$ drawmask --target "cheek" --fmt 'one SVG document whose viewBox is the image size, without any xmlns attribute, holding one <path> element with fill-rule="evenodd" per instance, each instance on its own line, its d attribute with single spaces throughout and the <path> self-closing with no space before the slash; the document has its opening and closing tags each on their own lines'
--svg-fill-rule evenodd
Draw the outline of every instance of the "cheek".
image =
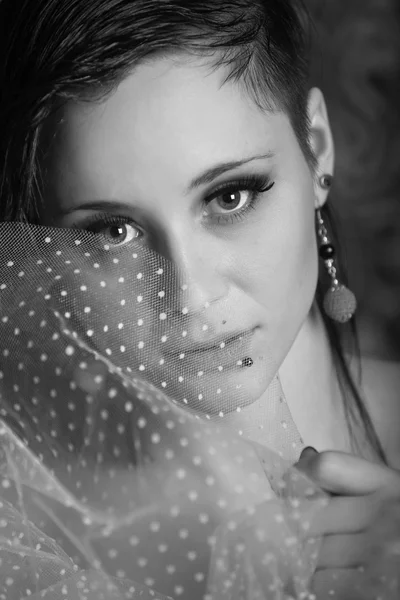
<svg viewBox="0 0 400 600">
<path fill-rule="evenodd" d="M 268 210 L 248 231 L 241 247 L 240 257 L 236 263 L 236 272 L 237 284 L 261 309 L 268 323 L 270 333 L 274 330 L 285 337 L 295 335 L 310 310 L 314 297 L 318 273 L 318 259 L 314 224 L 313 191 L 308 185 L 302 195 L 287 192 L 278 199 L 275 206 Z"/>
</svg>

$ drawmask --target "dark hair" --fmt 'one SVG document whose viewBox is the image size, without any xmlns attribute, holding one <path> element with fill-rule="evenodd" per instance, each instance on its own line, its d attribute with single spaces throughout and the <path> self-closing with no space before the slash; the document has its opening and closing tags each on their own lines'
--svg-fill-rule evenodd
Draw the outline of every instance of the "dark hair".
<svg viewBox="0 0 400 600">
<path fill-rule="evenodd" d="M 323 309 L 324 294 L 330 282 L 324 266 L 322 266 L 316 292 L 316 300 L 321 312 L 332 350 L 335 362 L 339 385 L 342 393 L 346 418 L 350 433 L 360 421 L 364 427 L 367 439 L 378 458 L 387 465 L 387 458 L 363 399 L 358 389 L 361 378 L 360 352 L 356 321 L 354 316 L 348 324 L 337 324 L 326 315 Z M 338 242 L 338 237 L 337 217 L 331 205 L 327 203 L 322 210 L 324 220 L 337 253 L 337 261 L 340 266 L 339 271 L 339 276 L 342 283 L 348 285 L 345 263 L 346 258 L 341 246 Z M 346 358 L 346 352 L 357 359 L 359 383 L 357 382 L 348 365 Z M 361 450 L 356 435 L 352 439 L 355 450 Z"/>
<path fill-rule="evenodd" d="M 3 30 L 0 40 L 0 131 L 0 219 L 37 221 L 40 192 L 39 143 L 47 120 L 62 103 L 74 99 L 100 99 L 110 92 L 139 63 L 156 55 L 171 54 L 205 57 L 212 68 L 226 67 L 227 80 L 242 84 L 258 106 L 264 110 L 283 111 L 288 115 L 301 148 L 313 172 L 317 164 L 309 143 L 309 124 L 307 114 L 308 70 L 308 31 L 306 11 L 299 0 L 63 0 L 0 0 L 0 20 Z M 326 322 L 343 390 L 345 405 L 355 407 L 364 424 L 371 444 L 383 459 L 383 451 L 345 360 L 340 336 L 335 326 Z M 316 298 L 321 307 L 320 285 Z"/>
</svg>

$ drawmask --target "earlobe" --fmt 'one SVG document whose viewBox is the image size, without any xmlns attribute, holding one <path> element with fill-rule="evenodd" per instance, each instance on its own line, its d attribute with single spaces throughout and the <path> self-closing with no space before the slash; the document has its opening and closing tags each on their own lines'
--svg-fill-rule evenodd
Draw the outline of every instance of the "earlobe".
<svg viewBox="0 0 400 600">
<path fill-rule="evenodd" d="M 312 88 L 309 93 L 308 102 L 308 114 L 310 126 L 310 143 L 317 161 L 315 184 L 316 208 L 320 207 L 326 202 L 327 196 L 327 191 L 321 188 L 318 184 L 318 180 L 321 175 L 326 174 L 332 175 L 334 170 L 334 144 L 325 102 L 322 92 L 317 88 Z"/>
</svg>

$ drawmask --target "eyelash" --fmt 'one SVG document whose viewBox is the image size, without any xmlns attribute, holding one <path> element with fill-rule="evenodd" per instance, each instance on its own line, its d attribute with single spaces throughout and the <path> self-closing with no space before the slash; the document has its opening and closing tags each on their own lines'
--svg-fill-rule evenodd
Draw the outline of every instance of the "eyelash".
<svg viewBox="0 0 400 600">
<path fill-rule="evenodd" d="M 252 192 L 250 199 L 243 208 L 231 213 L 213 215 L 212 218 L 217 220 L 218 224 L 222 221 L 231 223 L 243 220 L 247 215 L 249 211 L 255 209 L 262 193 L 268 191 L 274 186 L 274 182 L 266 175 L 249 175 L 233 182 L 224 184 L 213 192 L 205 201 L 206 207 L 213 200 L 222 194 L 233 194 L 239 192 L 248 191 Z"/>
<path fill-rule="evenodd" d="M 266 175 L 249 175 L 237 180 L 226 183 L 217 189 L 203 201 L 205 207 L 222 194 L 233 194 L 239 192 L 247 191 L 251 192 L 250 198 L 243 208 L 231 213 L 222 214 L 215 214 L 210 217 L 212 220 L 216 220 L 219 225 L 221 222 L 228 223 L 232 223 L 243 220 L 251 210 L 255 210 L 262 194 L 269 190 L 274 186 L 274 182 Z M 106 213 L 97 213 L 91 217 L 89 221 L 83 224 L 73 223 L 72 228 L 82 228 L 93 233 L 99 233 L 108 226 L 117 226 L 129 223 L 133 220 L 127 217 L 119 216 L 113 216 Z M 143 233 L 139 226 L 135 225 L 139 232 Z"/>
</svg>

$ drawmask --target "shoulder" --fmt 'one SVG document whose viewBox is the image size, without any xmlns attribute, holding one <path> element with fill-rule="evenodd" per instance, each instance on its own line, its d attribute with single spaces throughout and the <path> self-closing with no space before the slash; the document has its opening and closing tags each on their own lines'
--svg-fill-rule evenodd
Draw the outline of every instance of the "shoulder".
<svg viewBox="0 0 400 600">
<path fill-rule="evenodd" d="M 400 363 L 365 357 L 361 358 L 361 390 L 376 430 L 390 461 L 395 467 L 400 468 Z"/>
</svg>

